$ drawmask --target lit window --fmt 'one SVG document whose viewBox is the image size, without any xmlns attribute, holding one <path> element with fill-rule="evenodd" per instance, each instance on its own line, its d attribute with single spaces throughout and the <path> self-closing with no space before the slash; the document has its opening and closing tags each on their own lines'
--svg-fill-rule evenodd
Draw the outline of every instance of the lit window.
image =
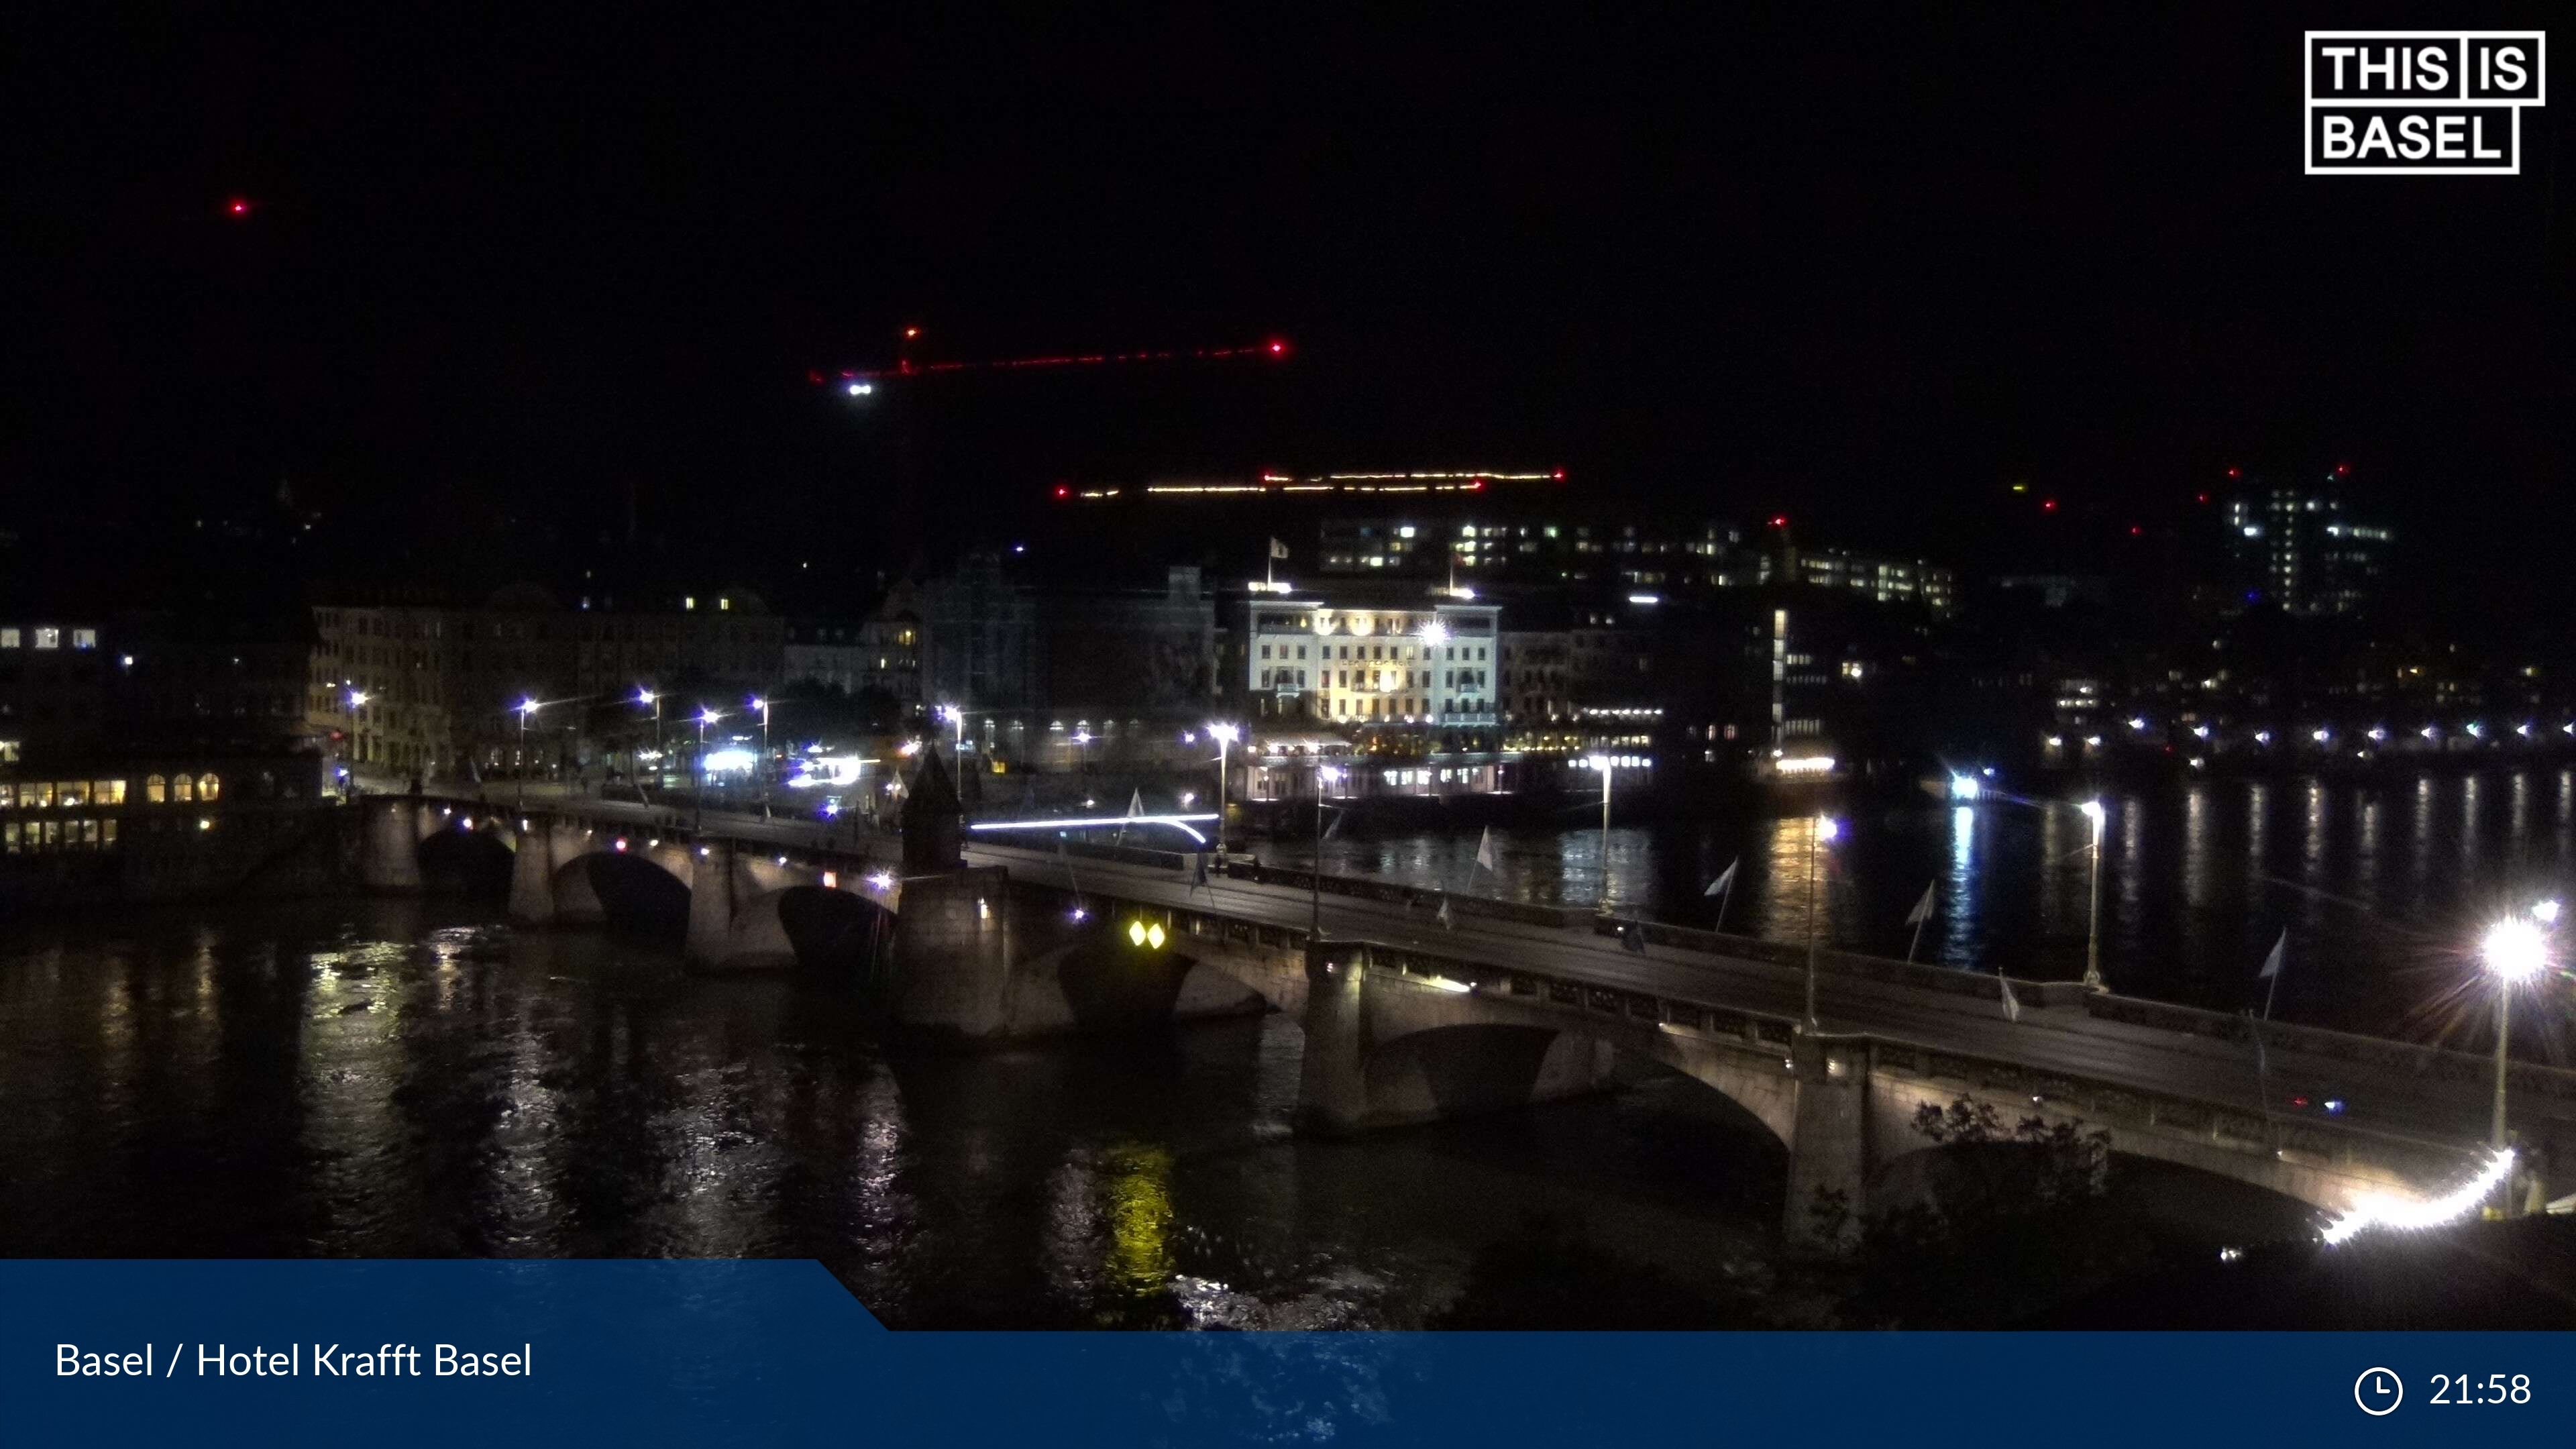
<svg viewBox="0 0 2576 1449">
<path fill-rule="evenodd" d="M 194 783 L 192 778 L 180 773 L 172 779 L 172 800 L 179 802 L 193 802 L 195 796 Z"/>
<path fill-rule="evenodd" d="M 33 647 L 39 650 L 51 650 L 61 648 L 61 631 L 58 627 L 40 626 L 34 629 Z"/>
<path fill-rule="evenodd" d="M 92 788 L 92 802 L 99 805 L 121 806 L 125 802 L 126 782 L 121 779 L 94 781 Z"/>
<path fill-rule="evenodd" d="M 16 649 L 22 647 L 21 631 L 14 627 L 0 627 L 0 649 Z"/>
<path fill-rule="evenodd" d="M 200 776 L 197 783 L 198 797 L 201 802 L 210 802 L 217 799 L 220 791 L 220 780 L 215 774 L 207 773 Z"/>
<path fill-rule="evenodd" d="M 161 804 L 167 801 L 167 785 L 164 777 L 158 773 L 147 776 L 145 783 L 145 802 L 151 804 Z"/>
<path fill-rule="evenodd" d="M 74 628 L 73 633 L 73 649 L 78 650 L 94 650 L 97 646 L 97 631 L 93 628 Z"/>
</svg>

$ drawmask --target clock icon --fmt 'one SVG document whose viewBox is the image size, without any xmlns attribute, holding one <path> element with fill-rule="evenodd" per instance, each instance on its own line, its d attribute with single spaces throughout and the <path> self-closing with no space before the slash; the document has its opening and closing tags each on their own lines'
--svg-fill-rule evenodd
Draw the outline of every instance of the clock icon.
<svg viewBox="0 0 2576 1449">
<path fill-rule="evenodd" d="M 2374 1367 L 2363 1372 L 2355 1382 L 2354 1395 L 2356 1403 L 2364 1413 L 2376 1417 L 2388 1415 L 2400 1406 L 2403 1396 L 2402 1383 L 2394 1371 L 2384 1367 Z"/>
</svg>

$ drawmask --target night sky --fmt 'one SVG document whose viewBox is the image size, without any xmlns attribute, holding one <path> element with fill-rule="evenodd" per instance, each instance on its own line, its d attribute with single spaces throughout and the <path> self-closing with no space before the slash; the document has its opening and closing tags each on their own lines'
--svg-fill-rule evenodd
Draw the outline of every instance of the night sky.
<svg viewBox="0 0 2576 1449">
<path fill-rule="evenodd" d="M 2100 7 L 1594 14 L 1566 5 L 1542 25 L 1231 23 L 1075 15 L 919 29 L 920 17 L 842 9 L 812 27 L 751 29 L 711 8 L 687 23 L 522 21 L 468 38 L 441 22 L 348 11 L 341 29 L 188 27 L 151 36 L 12 29 L 1 460 L 15 529 L 92 544 L 295 489 L 344 554 L 497 518 L 571 541 L 622 530 L 631 491 L 647 532 L 748 569 L 792 538 L 878 563 L 900 407 L 858 405 L 806 382 L 807 369 L 884 365 L 908 323 L 926 360 L 1292 340 L 1289 360 L 926 381 L 912 404 L 915 456 L 951 537 L 1020 528 L 1056 479 L 1371 466 L 1567 466 L 1576 494 L 1724 519 L 1793 511 L 1814 538 L 1925 550 L 1970 567 L 2034 567 L 2103 549 L 2132 522 L 2167 527 L 2227 468 L 2354 466 L 2356 505 L 2404 528 L 2412 567 L 2460 576 L 2482 608 L 2555 598 L 2568 529 L 2570 223 L 2552 212 L 2567 100 L 2526 114 L 2521 178 L 2309 178 L 2300 175 L 2299 30 L 2431 22 L 2417 11 Z M 2451 6 L 2441 23 L 2544 25 L 2543 6 Z M 2046 524 L 2013 511 L 2041 493 L 2066 500 Z"/>
</svg>

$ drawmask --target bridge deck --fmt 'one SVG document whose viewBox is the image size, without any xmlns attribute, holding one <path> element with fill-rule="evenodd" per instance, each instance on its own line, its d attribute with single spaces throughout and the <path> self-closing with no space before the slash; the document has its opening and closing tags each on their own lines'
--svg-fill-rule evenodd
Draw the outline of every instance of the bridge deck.
<svg viewBox="0 0 2576 1449">
<path fill-rule="evenodd" d="M 1866 1034 L 2084 1080 L 2248 1111 L 2261 1106 L 2255 1052 L 2246 1042 L 2108 1018 L 2080 1005 L 2025 1003 L 2019 1022 L 2005 1020 L 1996 1000 L 1826 972 L 1817 987 L 1820 1026 L 1829 1033 Z M 1608 935 L 1459 913 L 1446 928 L 1425 908 L 1326 892 L 1320 918 L 1327 938 L 1361 939 L 1507 969 L 1515 968 L 1709 1007 L 1795 1018 L 1804 1013 L 1804 973 L 1799 967 L 1655 945 L 1638 954 Z M 2424 1072 L 2419 1051 L 2413 1067 L 2352 1060 L 2302 1048 L 2287 1031 L 2266 1052 L 2275 1107 L 2294 1091 L 2350 1103 L 2342 1118 L 2309 1121 L 2463 1150 L 2485 1141 L 2490 1099 L 2489 1078 L 2459 1071 Z M 1150 905 L 1222 915 L 1303 932 L 1313 911 L 1308 890 L 1219 876 L 1203 887 L 1169 868 L 1084 857 L 1068 865 L 1055 853 L 976 842 L 968 844 L 969 863 L 1008 866 L 1015 878 Z M 2516 1092 L 2511 1119 L 2526 1138 L 2576 1152 L 2576 1090 Z M 812 849 L 825 841 L 820 824 L 709 814 L 705 833 L 744 841 Z M 613 802 L 552 800 L 537 808 L 619 822 L 670 821 L 667 813 Z M 2472 1061 L 2449 1053 L 2452 1068 Z"/>
</svg>

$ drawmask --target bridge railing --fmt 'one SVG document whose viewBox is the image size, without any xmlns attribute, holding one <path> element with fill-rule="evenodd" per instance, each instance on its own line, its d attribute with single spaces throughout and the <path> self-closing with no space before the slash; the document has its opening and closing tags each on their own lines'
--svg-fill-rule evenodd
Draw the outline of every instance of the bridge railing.
<svg viewBox="0 0 2576 1449">
<path fill-rule="evenodd" d="M 1838 976 L 1872 980 L 1918 989 L 2001 1002 L 2002 978 L 1993 974 L 1822 948 L 1816 954 L 1818 969 Z M 1804 945 L 1674 926 L 1631 917 L 1590 917 L 1595 934 L 1615 936 L 1632 929 L 1641 932 L 1646 943 L 1674 949 L 1803 968 L 1808 957 Z M 2014 980 L 2015 999 L 2028 1006 L 2070 1005 L 2092 995 L 2079 982 Z"/>
<path fill-rule="evenodd" d="M 2493 1081 L 2492 1058 L 2438 1047 L 2401 1042 L 2320 1028 L 2279 1023 L 2258 1023 L 2245 1016 L 2099 993 L 2086 993 L 2086 1012 L 2097 1018 L 2235 1042 L 2250 1042 L 2258 1029 L 2266 1046 L 2346 1062 L 2373 1070 L 2407 1074 L 2438 1081 L 2476 1085 Z M 2514 1093 L 2535 1093 L 2553 1100 L 2576 1101 L 2576 1071 L 2530 1063 L 2513 1063 L 2507 1080 Z"/>
<path fill-rule="evenodd" d="M 1445 901 L 1454 914 L 1559 929 L 1578 929 L 1593 918 L 1593 912 L 1583 908 L 1544 905 L 1412 886 L 1377 878 L 1327 874 L 1322 877 L 1320 889 L 1323 894 L 1416 907 L 1431 906 Z M 1229 878 L 1310 891 L 1317 889 L 1314 871 L 1235 859 L 1224 866 Z"/>
</svg>

